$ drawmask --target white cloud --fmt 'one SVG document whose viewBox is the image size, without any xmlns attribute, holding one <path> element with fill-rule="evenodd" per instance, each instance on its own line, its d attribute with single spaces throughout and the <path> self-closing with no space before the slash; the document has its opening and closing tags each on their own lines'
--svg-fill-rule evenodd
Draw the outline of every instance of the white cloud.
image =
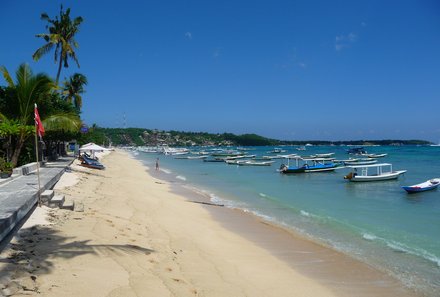
<svg viewBox="0 0 440 297">
<path fill-rule="evenodd" d="M 349 41 L 354 42 L 357 40 L 357 35 L 353 33 L 349 33 L 347 37 Z"/>
<path fill-rule="evenodd" d="M 345 48 L 350 47 L 351 47 L 351 45 L 357 41 L 358 37 L 358 35 L 352 32 L 348 33 L 350 34 L 344 35 L 339 35 L 335 37 L 335 49 L 336 51 L 340 51 Z"/>
<path fill-rule="evenodd" d="M 185 34 L 184 34 L 187 39 L 192 40 L 192 33 L 188 31 L 189 32 L 185 32 Z"/>
</svg>

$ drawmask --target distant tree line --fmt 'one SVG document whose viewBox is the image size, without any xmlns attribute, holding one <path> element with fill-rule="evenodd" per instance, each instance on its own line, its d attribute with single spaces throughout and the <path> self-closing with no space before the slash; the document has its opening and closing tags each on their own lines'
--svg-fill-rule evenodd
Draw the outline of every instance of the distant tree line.
<svg viewBox="0 0 440 297">
<path fill-rule="evenodd" d="M 423 140 L 366 140 L 344 141 L 322 141 L 318 140 L 310 141 L 286 141 L 267 138 L 256 134 L 247 134 L 237 135 L 230 133 L 217 134 L 204 132 L 162 131 L 140 128 L 102 128 L 95 125 L 91 128 L 87 134 L 82 135 L 81 139 L 81 143 L 92 142 L 109 146 L 110 142 L 114 146 L 146 146 L 167 145 L 171 146 L 212 145 L 256 146 L 262 146 L 295 145 L 302 146 L 307 144 L 316 145 L 355 145 L 359 146 L 376 145 L 427 145 L 431 143 Z"/>
</svg>

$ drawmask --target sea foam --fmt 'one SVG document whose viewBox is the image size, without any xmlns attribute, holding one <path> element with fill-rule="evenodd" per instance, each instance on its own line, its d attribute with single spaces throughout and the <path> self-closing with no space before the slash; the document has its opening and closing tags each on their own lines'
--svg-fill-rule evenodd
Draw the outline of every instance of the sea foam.
<svg viewBox="0 0 440 297">
<path fill-rule="evenodd" d="M 175 179 L 181 179 L 179 180 L 186 181 L 187 180 L 186 177 L 179 175 L 175 177 L 177 178 Z"/>
</svg>

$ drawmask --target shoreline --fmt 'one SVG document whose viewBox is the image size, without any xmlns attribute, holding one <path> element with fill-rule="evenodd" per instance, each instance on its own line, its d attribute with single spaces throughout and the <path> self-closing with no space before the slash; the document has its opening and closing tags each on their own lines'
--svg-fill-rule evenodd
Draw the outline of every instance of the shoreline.
<svg viewBox="0 0 440 297">
<path fill-rule="evenodd" d="M 419 297 L 424 295 L 406 286 L 399 280 L 378 268 L 344 253 L 313 239 L 301 234 L 296 231 L 267 220 L 250 212 L 246 212 L 238 208 L 233 208 L 213 203 L 208 195 L 186 186 L 180 181 L 166 179 L 172 176 L 161 170 L 158 175 L 152 168 L 144 165 L 150 175 L 170 184 L 172 191 L 178 195 L 182 196 L 190 202 L 198 202 L 211 213 L 212 217 L 227 229 L 249 240 L 255 244 L 265 249 L 300 273 L 317 281 L 322 285 L 329 288 L 340 296 L 398 296 Z M 295 246 L 295 250 L 290 250 L 290 246 Z M 348 283 L 356 284 L 350 287 Z"/>
<path fill-rule="evenodd" d="M 37 225 L 19 231 L 6 249 L 2 253 L 0 288 L 5 296 L 5 289 L 17 296 L 189 296 L 314 296 L 417 296 L 396 282 L 391 283 L 375 270 L 365 273 L 367 266 L 352 259 L 266 223 L 255 216 L 227 208 L 188 202 L 205 198 L 168 180 L 164 173 L 157 174 L 126 152 L 118 150 L 100 160 L 107 168 L 104 172 L 90 169 L 73 170 L 66 178 L 73 176 L 78 178 L 77 183 L 63 182 L 67 187 L 56 190 L 85 205 L 84 212 L 48 209 L 50 224 Z M 317 257 L 325 256 L 324 262 Z M 319 270 L 308 270 L 316 266 Z"/>
</svg>

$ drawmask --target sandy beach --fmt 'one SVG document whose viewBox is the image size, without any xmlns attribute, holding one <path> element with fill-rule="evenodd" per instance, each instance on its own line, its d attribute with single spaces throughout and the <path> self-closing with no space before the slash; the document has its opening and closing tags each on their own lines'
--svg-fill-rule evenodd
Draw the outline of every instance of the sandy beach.
<svg viewBox="0 0 440 297">
<path fill-rule="evenodd" d="M 84 211 L 72 211 L 56 209 L 38 208 L 2 252 L 0 266 L 0 295 L 31 296 L 269 296 L 417 296 L 391 277 L 365 264 L 249 215 L 239 211 L 196 202 L 207 202 L 204 197 L 167 181 L 165 175 L 159 171 L 149 170 L 125 152 L 118 150 L 100 158 L 107 170 L 100 171 L 83 168 L 73 164 L 71 172 L 66 172 L 55 188 L 56 192 L 65 195 L 84 207 Z"/>
</svg>

